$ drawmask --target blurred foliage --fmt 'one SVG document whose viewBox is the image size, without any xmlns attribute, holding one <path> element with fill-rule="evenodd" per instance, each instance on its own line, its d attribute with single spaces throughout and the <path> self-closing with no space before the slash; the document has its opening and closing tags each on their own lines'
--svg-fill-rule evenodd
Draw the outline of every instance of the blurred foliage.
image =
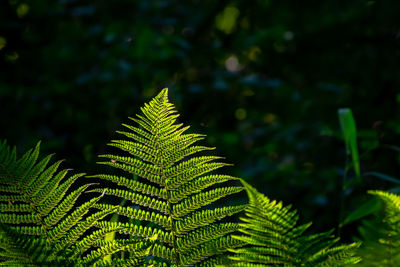
<svg viewBox="0 0 400 267">
<path fill-rule="evenodd" d="M 0 135 L 23 151 L 42 139 L 44 153 L 57 152 L 58 157 L 65 158 L 73 168 L 93 174 L 98 154 L 104 153 L 106 139 L 114 138 L 113 133 L 127 117 L 137 113 L 139 106 L 165 87 L 169 87 L 172 101 L 177 104 L 183 122 L 193 125 L 193 131 L 207 134 L 209 143 L 219 148 L 219 153 L 235 164 L 232 174 L 242 177 L 271 198 L 290 203 L 301 212 L 301 222 L 314 221 L 316 232 L 338 226 L 342 177 L 345 171 L 346 152 L 337 117 L 337 110 L 344 107 L 351 108 L 357 123 L 361 173 L 378 172 L 393 176 L 399 173 L 399 154 L 398 150 L 400 86 L 400 27 L 398 19 L 399 1 L 334 0 L 301 2 L 284 0 L 228 1 L 193 0 L 189 1 L 163 0 L 150 1 L 118 0 L 113 1 L 61 0 L 0 0 L 0 96 L 1 114 Z M 372 176 L 364 176 L 362 185 L 345 189 L 344 196 L 344 218 L 367 200 L 366 189 L 389 189 L 393 184 Z M 350 239 L 356 228 L 354 223 L 348 223 L 343 230 L 344 239 Z"/>
</svg>

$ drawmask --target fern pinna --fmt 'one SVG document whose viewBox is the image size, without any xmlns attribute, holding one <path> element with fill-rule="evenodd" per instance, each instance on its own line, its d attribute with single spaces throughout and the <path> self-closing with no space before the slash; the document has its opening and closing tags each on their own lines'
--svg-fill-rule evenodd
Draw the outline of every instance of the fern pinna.
<svg viewBox="0 0 400 267">
<path fill-rule="evenodd" d="M 94 223 L 113 212 L 111 208 L 85 216 L 89 210 L 100 198 L 99 194 L 80 206 L 75 205 L 78 198 L 91 184 L 85 184 L 70 192 L 69 188 L 82 174 L 68 175 L 69 169 L 58 170 L 61 160 L 48 166 L 52 155 L 47 156 L 39 161 L 39 153 L 40 143 L 34 148 L 25 153 L 22 157 L 18 158 L 15 148 L 11 149 L 4 140 L 0 145 L 0 265 L 9 266 L 54 266 L 58 264 L 65 266 L 73 266 L 103 261 L 103 257 L 118 250 L 117 246 L 107 248 L 103 247 L 92 249 L 95 242 L 102 239 L 105 234 L 111 230 L 98 229 L 90 234 L 85 232 L 93 227 Z"/>
<path fill-rule="evenodd" d="M 178 115 L 173 105 L 168 100 L 168 90 L 164 89 L 150 102 L 141 109 L 143 113 L 132 119 L 138 126 L 124 125 L 130 131 L 123 131 L 117 132 L 128 138 L 121 140 L 113 140 L 111 145 L 129 153 L 125 156 L 113 155 L 109 154 L 100 156 L 109 160 L 100 163 L 127 171 L 127 176 L 120 176 L 103 174 L 94 176 L 115 183 L 122 187 L 107 190 L 105 194 L 119 197 L 127 200 L 141 208 L 125 207 L 118 207 L 116 213 L 131 218 L 149 222 L 145 225 L 137 225 L 127 222 L 97 223 L 101 227 L 110 227 L 110 225 L 123 225 L 125 229 L 121 233 L 148 238 L 155 238 L 156 242 L 148 249 L 148 257 L 155 266 L 171 265 L 176 266 L 192 266 L 196 265 L 213 266 L 227 258 L 223 253 L 229 248 L 237 247 L 243 242 L 231 238 L 229 234 L 238 229 L 238 223 L 220 222 L 224 217 L 232 215 L 243 210 L 244 205 L 230 206 L 222 206 L 212 205 L 215 201 L 229 195 L 242 191 L 243 186 L 225 185 L 220 183 L 238 179 L 227 175 L 216 174 L 210 173 L 228 164 L 216 161 L 221 157 L 211 156 L 193 156 L 193 154 L 214 149 L 193 144 L 203 139 L 205 135 L 184 133 L 189 128 L 176 123 Z M 95 204 L 98 209 L 109 209 L 113 205 L 107 204 Z M 132 175 L 139 177 L 140 181 L 133 179 Z M 98 193 L 103 189 L 97 189 Z"/>
<path fill-rule="evenodd" d="M 319 266 L 341 266 L 355 264 L 361 260 L 355 256 L 355 251 L 359 244 L 355 243 L 348 245 L 344 245 L 334 246 L 338 240 L 332 237 L 332 231 L 313 235 L 305 235 L 303 234 L 311 224 L 296 226 L 298 216 L 296 210 L 290 210 L 290 206 L 284 207 L 281 202 L 272 201 L 244 181 L 242 181 L 248 193 L 249 199 L 249 204 L 246 209 L 246 217 L 241 218 L 242 222 L 239 231 L 245 235 L 232 236 L 235 238 L 244 242 L 248 245 L 235 249 L 229 249 L 236 254 L 230 258 L 236 262 L 228 266 L 248 267 L 255 266 L 306 266 L 310 267 Z"/>
</svg>

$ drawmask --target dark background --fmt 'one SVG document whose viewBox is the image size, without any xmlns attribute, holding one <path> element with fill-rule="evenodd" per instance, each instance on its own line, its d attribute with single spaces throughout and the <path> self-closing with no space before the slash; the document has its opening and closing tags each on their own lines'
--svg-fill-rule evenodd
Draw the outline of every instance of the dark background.
<svg viewBox="0 0 400 267">
<path fill-rule="evenodd" d="M 191 1 L 75 0 L 0 0 L 0 137 L 24 151 L 42 139 L 42 153 L 56 153 L 57 157 L 67 159 L 66 166 L 92 174 L 97 172 L 97 155 L 106 152 L 106 142 L 116 137 L 114 133 L 127 118 L 139 112 L 139 108 L 165 87 L 170 87 L 170 98 L 181 114 L 181 122 L 192 126 L 192 131 L 208 135 L 207 144 L 217 147 L 217 153 L 235 165 L 226 172 L 246 179 L 271 198 L 292 204 L 299 211 L 302 222 L 313 221 L 316 232 L 337 227 L 342 180 L 346 156 L 337 116 L 338 108 L 347 107 L 352 108 L 357 124 L 362 173 L 376 171 L 396 177 L 399 172 L 399 154 L 388 145 L 399 145 L 400 61 L 400 1 L 331 0 L 321 1 L 221 1 L 195 0 Z M 364 176 L 363 183 L 346 191 L 344 214 L 348 214 L 367 200 L 367 189 L 391 189 L 394 185 L 374 177 Z M 348 241 L 356 232 L 357 222 L 346 226 L 343 236 Z"/>
</svg>

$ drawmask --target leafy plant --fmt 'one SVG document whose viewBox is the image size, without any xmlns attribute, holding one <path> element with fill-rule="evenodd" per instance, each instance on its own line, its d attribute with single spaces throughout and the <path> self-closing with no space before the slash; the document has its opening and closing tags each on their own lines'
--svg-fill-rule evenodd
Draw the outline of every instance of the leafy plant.
<svg viewBox="0 0 400 267">
<path fill-rule="evenodd" d="M 46 156 L 38 162 L 40 143 L 33 149 L 25 153 L 22 157 L 18 158 L 15 148 L 11 149 L 4 140 L 0 145 L 0 193 L 0 253 L 1 265 L 12 266 L 53 266 L 62 262 L 65 266 L 78 264 L 91 263 L 102 259 L 103 255 L 112 254 L 117 247 L 101 247 L 88 253 L 94 243 L 101 239 L 104 234 L 115 229 L 100 229 L 90 234 L 86 233 L 96 222 L 113 212 L 113 209 L 105 209 L 85 217 L 89 210 L 102 196 L 96 196 L 80 206 L 75 205 L 78 198 L 92 184 L 86 184 L 79 187 L 72 192 L 68 191 L 74 182 L 85 174 L 67 175 L 69 169 L 57 170 L 62 161 L 58 161 L 49 166 L 48 165 L 52 155 Z"/>
<path fill-rule="evenodd" d="M 361 176 L 359 156 L 357 141 L 357 131 L 355 121 L 351 109 L 347 108 L 343 108 L 338 110 L 339 120 L 340 124 L 343 134 L 346 147 L 346 158 L 347 156 L 346 164 L 346 168 L 345 172 L 347 172 L 350 164 L 347 162 L 349 157 L 351 156 L 352 162 L 356 176 L 357 182 L 360 183 L 361 181 Z M 348 181 L 343 181 L 346 182 Z"/>
<path fill-rule="evenodd" d="M 110 145 L 127 152 L 127 156 L 109 154 L 100 156 L 109 160 L 100 163 L 120 169 L 126 172 L 128 176 L 121 176 L 102 174 L 94 176 L 114 183 L 122 187 L 105 190 L 105 194 L 128 200 L 138 207 L 117 207 L 116 213 L 134 219 L 141 220 L 145 225 L 138 226 L 132 223 L 126 223 L 110 222 L 101 226 L 124 225 L 123 233 L 148 238 L 153 235 L 157 236 L 157 242 L 150 248 L 148 255 L 155 258 L 154 262 L 166 262 L 179 266 L 190 266 L 200 263 L 207 265 L 223 262 L 227 257 L 222 253 L 228 248 L 232 248 L 241 244 L 240 240 L 232 239 L 228 234 L 238 229 L 238 224 L 230 222 L 220 222 L 224 217 L 232 215 L 243 210 L 245 205 L 216 205 L 216 201 L 226 196 L 237 193 L 243 190 L 243 186 L 225 185 L 226 182 L 238 180 L 228 175 L 214 174 L 210 173 L 229 164 L 217 162 L 221 157 L 201 155 L 196 157 L 192 155 L 214 149 L 209 147 L 193 145 L 204 138 L 204 135 L 189 133 L 185 133 L 189 128 L 176 123 L 177 113 L 173 104 L 169 103 L 167 96 L 168 92 L 166 88 L 142 109 L 143 114 L 131 119 L 139 126 L 123 125 L 131 131 L 118 132 L 129 140 L 113 140 Z M 109 204 L 96 204 L 95 207 L 107 210 L 115 207 Z M 137 181 L 128 177 L 133 175 L 141 178 Z M 104 189 L 99 188 L 91 191 L 100 192 Z"/>
<path fill-rule="evenodd" d="M 332 232 L 309 235 L 303 234 L 311 224 L 296 226 L 298 218 L 296 212 L 278 202 L 272 201 L 238 178 L 214 172 L 228 164 L 220 162 L 221 157 L 206 155 L 212 148 L 195 144 L 205 136 L 187 132 L 188 128 L 176 123 L 178 115 L 173 104 L 168 101 L 168 90 L 164 89 L 151 101 L 142 108 L 142 114 L 132 119 L 137 126 L 123 124 L 130 131 L 119 131 L 125 138 L 112 141 L 109 145 L 118 149 L 118 153 L 101 155 L 106 160 L 99 163 L 114 168 L 112 174 L 97 174 L 89 177 L 101 182 L 99 187 L 88 190 L 94 183 L 87 183 L 74 189 L 73 183 L 84 174 L 78 174 L 67 178 L 67 170 L 57 171 L 61 161 L 48 166 L 51 155 L 38 161 L 39 144 L 18 159 L 15 148 L 11 149 L 5 142 L 0 143 L 0 264 L 10 266 L 86 266 L 220 266 L 338 266 L 357 263 L 360 259 L 354 253 L 358 243 L 348 245 L 337 245 L 338 239 L 332 236 Z M 227 205 L 226 197 L 237 194 L 245 188 L 251 202 L 247 205 Z M 232 222 L 231 216 L 244 210 L 247 216 L 241 218 L 242 223 Z M 90 193 L 87 201 L 80 205 L 76 203 L 83 192 Z M 114 214 L 110 220 L 103 220 L 108 214 Z"/>
<path fill-rule="evenodd" d="M 242 241 L 248 244 L 246 247 L 230 250 L 236 254 L 230 258 L 237 262 L 229 266 L 341 266 L 348 264 L 354 264 L 360 261 L 360 258 L 355 256 L 355 250 L 359 245 L 357 242 L 350 245 L 343 245 L 335 246 L 339 239 L 332 236 L 332 231 L 310 235 L 305 235 L 304 233 L 312 223 L 296 226 L 298 218 L 296 210 L 290 210 L 291 206 L 283 206 L 281 202 L 272 201 L 247 183 L 243 181 L 249 197 L 249 204 L 246 209 L 246 217 L 241 218 L 242 222 L 239 229 L 244 235 L 234 236 L 234 238 Z"/>
</svg>

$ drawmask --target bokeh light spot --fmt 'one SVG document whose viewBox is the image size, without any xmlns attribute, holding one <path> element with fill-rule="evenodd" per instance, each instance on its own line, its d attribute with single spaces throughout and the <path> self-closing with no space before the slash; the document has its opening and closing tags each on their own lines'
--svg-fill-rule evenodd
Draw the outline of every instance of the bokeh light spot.
<svg viewBox="0 0 400 267">
<path fill-rule="evenodd" d="M 289 41 L 293 40 L 294 36 L 294 33 L 290 31 L 286 31 L 285 33 L 284 31 L 283 38 L 288 41 Z"/>
<path fill-rule="evenodd" d="M 19 57 L 19 54 L 18 53 L 14 51 L 14 52 L 7 54 L 6 55 L 6 60 L 11 62 L 15 62 Z"/>
<path fill-rule="evenodd" d="M 247 89 L 245 90 L 241 93 L 245 96 L 254 96 L 255 92 L 250 89 Z"/>
<path fill-rule="evenodd" d="M 0 50 L 6 46 L 6 42 L 7 43 L 5 38 L 4 37 L 0 37 Z"/>
<path fill-rule="evenodd" d="M 235 115 L 236 119 L 240 120 L 244 120 L 247 116 L 247 113 L 245 109 L 241 108 L 240 108 L 235 111 Z"/>
<path fill-rule="evenodd" d="M 238 60 L 236 56 L 232 55 L 233 56 L 228 57 L 226 61 L 225 62 L 226 69 L 231 72 L 236 72 L 240 71 L 241 67 Z"/>
<path fill-rule="evenodd" d="M 264 122 L 268 124 L 272 124 L 272 123 L 276 122 L 277 118 L 277 116 L 275 114 L 271 113 L 267 113 L 264 117 Z"/>
<path fill-rule="evenodd" d="M 285 45 L 284 45 L 280 43 L 276 42 L 273 44 L 275 51 L 279 52 L 277 53 L 282 53 L 286 51 L 286 49 Z"/>
<path fill-rule="evenodd" d="M 25 4 L 26 3 L 22 3 L 18 5 L 16 12 L 17 12 L 17 16 L 20 18 L 24 17 L 29 11 L 29 5 Z"/>
<path fill-rule="evenodd" d="M 223 13 L 218 14 L 216 18 L 216 28 L 228 34 L 232 33 L 236 27 L 237 19 L 238 18 L 240 13 L 238 9 L 237 8 L 232 6 L 228 6 L 221 12 Z"/>
<path fill-rule="evenodd" d="M 258 55 L 261 53 L 261 49 L 260 48 L 256 46 L 252 46 L 249 51 L 248 54 L 248 56 L 249 60 L 254 61 L 256 61 L 258 57 Z"/>
</svg>

